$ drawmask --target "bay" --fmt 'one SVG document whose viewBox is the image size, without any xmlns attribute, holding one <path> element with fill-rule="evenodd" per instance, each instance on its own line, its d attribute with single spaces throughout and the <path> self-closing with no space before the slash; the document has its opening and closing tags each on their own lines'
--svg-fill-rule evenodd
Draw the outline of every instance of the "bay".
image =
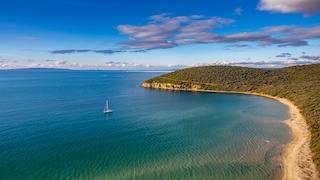
<svg viewBox="0 0 320 180">
<path fill-rule="evenodd" d="M 37 70 L 8 70 L 0 71 L 0 108 L 0 179 L 276 179 L 280 177 L 281 171 L 279 160 L 283 145 L 289 141 L 289 128 L 280 121 L 288 118 L 288 107 L 272 99 L 248 95 L 173 91 L 146 89 L 140 86 L 145 80 L 167 72 L 97 71 L 48 70 Z M 115 111 L 110 114 L 103 114 L 105 99 L 109 99 L 109 107 Z"/>
</svg>

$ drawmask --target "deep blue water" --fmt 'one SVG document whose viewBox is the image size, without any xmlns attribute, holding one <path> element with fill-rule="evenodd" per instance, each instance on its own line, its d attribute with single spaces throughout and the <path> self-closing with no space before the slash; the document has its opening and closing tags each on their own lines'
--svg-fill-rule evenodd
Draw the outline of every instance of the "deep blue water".
<svg viewBox="0 0 320 180">
<path fill-rule="evenodd" d="M 247 95 L 187 92 L 146 89 L 140 86 L 146 79 L 163 74 L 163 72 L 88 71 L 54 70 L 5 70 L 0 72 L 0 179 L 276 179 L 281 175 L 281 169 L 278 161 L 282 145 L 288 142 L 288 127 L 280 121 L 288 118 L 287 107 L 272 99 Z M 109 107 L 115 111 L 111 114 L 103 114 L 105 99 L 109 99 Z"/>
</svg>

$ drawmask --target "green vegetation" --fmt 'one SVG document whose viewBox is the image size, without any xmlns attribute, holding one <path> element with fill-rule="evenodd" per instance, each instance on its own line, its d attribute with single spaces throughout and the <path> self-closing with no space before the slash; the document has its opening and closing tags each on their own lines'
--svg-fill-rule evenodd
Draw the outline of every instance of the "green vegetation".
<svg viewBox="0 0 320 180">
<path fill-rule="evenodd" d="M 178 85 L 182 89 L 187 90 L 195 85 L 202 88 L 197 88 L 200 90 L 233 91 L 259 93 L 288 99 L 296 105 L 300 110 L 302 115 L 305 117 L 311 133 L 311 150 L 313 153 L 313 159 L 316 164 L 319 172 L 320 170 L 320 99 L 320 64 L 314 64 L 312 65 L 296 66 L 272 70 L 259 69 L 242 67 L 220 66 L 211 66 L 190 68 L 177 71 L 157 77 L 148 80 L 144 83 L 164 83 L 174 85 Z"/>
</svg>

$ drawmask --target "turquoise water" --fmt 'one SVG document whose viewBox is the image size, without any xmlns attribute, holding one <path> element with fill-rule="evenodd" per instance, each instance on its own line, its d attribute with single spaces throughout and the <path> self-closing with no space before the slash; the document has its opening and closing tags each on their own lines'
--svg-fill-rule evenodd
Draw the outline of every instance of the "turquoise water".
<svg viewBox="0 0 320 180">
<path fill-rule="evenodd" d="M 289 129 L 280 121 L 288 118 L 287 107 L 274 100 L 250 95 L 203 93 L 153 90 L 140 87 L 143 81 L 164 73 L 160 72 L 85 71 L 52 70 L 9 70 L 0 72 L 0 179 L 220 179 L 277 179 L 281 174 L 281 169 L 278 161 L 283 145 L 289 141 Z M 103 114 L 104 103 L 108 98 L 110 108 L 115 111 L 111 114 Z"/>
</svg>

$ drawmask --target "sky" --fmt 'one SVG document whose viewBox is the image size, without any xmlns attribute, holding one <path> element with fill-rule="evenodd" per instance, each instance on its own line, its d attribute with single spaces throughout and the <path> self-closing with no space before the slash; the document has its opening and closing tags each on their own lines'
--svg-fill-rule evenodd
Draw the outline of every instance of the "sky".
<svg viewBox="0 0 320 180">
<path fill-rule="evenodd" d="M 0 69 L 33 68 L 51 68 L 125 70 L 158 70 L 177 69 L 189 67 L 211 65 L 231 65 L 262 68 L 274 68 L 305 64 L 320 63 L 320 0 L 89 0 L 0 0 Z"/>
</svg>

